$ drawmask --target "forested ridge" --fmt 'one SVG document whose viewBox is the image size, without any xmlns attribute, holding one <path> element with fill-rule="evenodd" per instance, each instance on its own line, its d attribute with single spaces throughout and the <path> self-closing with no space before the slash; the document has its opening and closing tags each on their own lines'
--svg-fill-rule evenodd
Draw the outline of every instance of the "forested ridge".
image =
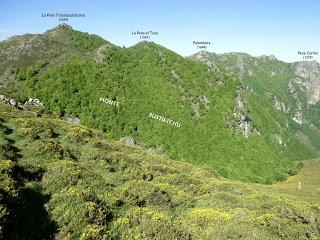
<svg viewBox="0 0 320 240">
<path fill-rule="evenodd" d="M 49 61 L 40 59 L 29 66 L 13 69 L 14 80 L 8 83 L 7 91 L 22 102 L 31 97 L 40 99 L 48 109 L 57 112 L 62 116 L 66 113 L 78 116 L 85 125 L 102 131 L 115 140 L 127 136 L 153 147 L 163 149 L 171 158 L 215 168 L 222 176 L 234 179 L 270 184 L 282 180 L 298 171 L 299 165 L 294 161 L 316 157 L 316 151 L 298 141 L 293 132 L 288 127 L 289 122 L 286 115 L 278 111 L 267 101 L 252 92 L 246 92 L 241 82 L 226 71 L 215 72 L 202 63 L 182 57 L 171 51 L 152 42 L 141 42 L 129 48 L 120 48 L 93 36 L 63 27 L 58 36 L 52 39 L 69 39 L 68 45 L 70 50 L 57 58 L 63 58 L 62 62 L 53 63 Z M 240 92 L 254 131 L 250 137 L 243 136 L 229 126 L 239 124 L 234 116 L 235 100 Z M 149 118 L 150 112 L 180 123 L 180 128 Z M 104 98 L 119 102 L 119 107 L 104 104 L 98 99 Z M 277 143 L 273 136 L 279 132 L 286 142 L 285 146 Z"/>
</svg>

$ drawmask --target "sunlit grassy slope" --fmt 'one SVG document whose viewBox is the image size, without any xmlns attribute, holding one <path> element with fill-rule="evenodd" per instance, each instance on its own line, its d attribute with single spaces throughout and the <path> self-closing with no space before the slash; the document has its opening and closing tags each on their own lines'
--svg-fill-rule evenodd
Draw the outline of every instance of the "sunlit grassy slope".
<svg viewBox="0 0 320 240">
<path fill-rule="evenodd" d="M 292 198 L 296 184 L 294 178 L 281 185 L 269 186 L 228 180 L 219 176 L 214 170 L 171 159 L 156 149 L 147 148 L 143 145 L 128 146 L 118 141 L 110 140 L 104 133 L 79 125 L 73 125 L 59 119 L 52 114 L 45 114 L 41 117 L 35 117 L 32 113 L 19 111 L 11 107 L 0 104 L 0 239 L 153 239 L 169 240 L 174 239 L 269 239 L 320 239 L 320 205 L 316 193 L 307 198 L 297 195 Z M 308 175 L 312 170 L 309 180 L 310 190 L 304 184 L 300 194 L 313 192 L 312 186 L 318 178 L 316 169 L 307 163 L 306 167 L 296 178 L 304 177 L 304 170 Z"/>
<path fill-rule="evenodd" d="M 320 159 L 315 159 L 313 160 L 304 161 L 304 166 L 298 174 L 294 176 L 290 176 L 285 182 L 275 184 L 267 188 L 278 193 L 288 194 L 287 195 L 293 196 L 299 199 L 314 200 L 320 201 Z M 298 187 L 300 181 L 301 187 L 299 191 Z"/>
</svg>

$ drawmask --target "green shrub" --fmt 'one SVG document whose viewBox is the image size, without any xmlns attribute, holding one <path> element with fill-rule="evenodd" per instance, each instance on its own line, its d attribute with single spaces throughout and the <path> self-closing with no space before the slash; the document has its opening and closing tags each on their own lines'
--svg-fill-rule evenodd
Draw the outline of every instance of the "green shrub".
<svg viewBox="0 0 320 240">
<path fill-rule="evenodd" d="M 91 131 L 83 127 L 75 126 L 77 127 L 72 127 L 68 132 L 66 136 L 68 140 L 69 140 L 75 143 L 87 143 L 87 138 L 92 137 L 93 135 Z"/>
</svg>

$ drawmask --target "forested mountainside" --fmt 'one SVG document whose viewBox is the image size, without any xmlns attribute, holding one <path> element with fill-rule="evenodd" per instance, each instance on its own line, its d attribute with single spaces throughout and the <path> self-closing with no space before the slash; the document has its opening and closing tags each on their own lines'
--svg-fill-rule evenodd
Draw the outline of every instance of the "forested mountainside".
<svg viewBox="0 0 320 240">
<path fill-rule="evenodd" d="M 248 91 L 241 76 L 234 75 L 227 67 L 219 67 L 219 71 L 201 62 L 182 57 L 166 48 L 150 42 L 141 42 L 129 48 L 118 47 L 97 36 L 77 31 L 66 25 L 61 25 L 42 34 L 17 36 L 0 43 L 2 92 L 4 96 L 8 95 L 23 103 L 29 99 L 38 99 L 44 105 L 46 110 L 57 112 L 62 116 L 70 114 L 80 119 L 82 124 L 102 131 L 114 139 L 127 138 L 133 143 L 142 143 L 149 147 L 160 149 L 174 160 L 185 161 L 215 169 L 220 175 L 233 179 L 270 184 L 296 174 L 301 166 L 296 160 L 312 159 L 319 155 L 319 130 L 310 124 L 303 124 L 304 129 L 294 122 L 287 113 L 280 111 L 265 97 L 258 91 Z"/>
<path fill-rule="evenodd" d="M 190 57 L 191 58 L 203 62 L 208 66 L 215 71 L 225 70 L 240 79 L 246 91 L 252 92 L 259 96 L 259 98 L 263 98 L 275 107 L 278 111 L 282 112 L 287 116 L 291 131 L 297 136 L 299 140 L 306 143 L 314 149 L 319 149 L 320 106 L 320 64 L 315 61 L 305 61 L 290 63 L 286 63 L 279 60 L 272 56 L 267 56 L 253 57 L 247 54 L 241 53 L 236 53 L 218 54 L 202 51 Z"/>
</svg>

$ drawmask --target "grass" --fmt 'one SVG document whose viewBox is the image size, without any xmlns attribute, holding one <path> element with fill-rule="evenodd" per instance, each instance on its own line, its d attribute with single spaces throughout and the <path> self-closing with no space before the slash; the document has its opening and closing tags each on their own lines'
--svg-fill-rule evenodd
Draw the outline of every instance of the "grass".
<svg viewBox="0 0 320 240">
<path fill-rule="evenodd" d="M 12 160 L 0 160 L 1 165 L 0 177 L 6 179 L 6 184 L 0 185 L 0 192 L 8 191 L 13 193 L 13 200 L 0 198 L 0 209 L 5 209 L 5 214 L 0 214 L 0 239 L 41 239 L 45 238 L 60 239 L 225 239 L 294 239 L 319 238 L 320 208 L 317 194 L 311 194 L 319 179 L 317 172 L 320 168 L 313 168 L 307 161 L 301 172 L 284 183 L 270 186 L 241 182 L 223 178 L 211 168 L 199 167 L 186 162 L 172 160 L 167 155 L 141 145 L 129 146 L 119 141 L 112 140 L 101 132 L 79 125 L 74 125 L 45 114 L 40 117 L 0 104 L 1 118 L 6 129 L 1 136 L 8 151 L 6 156 Z M 307 174 L 309 188 L 303 187 L 300 193 L 295 192 L 296 181 L 305 179 Z M 25 228 L 31 225 L 38 226 Z"/>
<path fill-rule="evenodd" d="M 292 196 L 299 199 L 312 200 L 316 200 L 320 199 L 320 159 L 311 160 L 303 161 L 304 166 L 297 175 L 288 177 L 288 178 L 285 182 L 277 183 L 269 187 L 271 191 Z M 300 181 L 301 185 L 301 190 L 298 190 L 298 185 Z"/>
</svg>

